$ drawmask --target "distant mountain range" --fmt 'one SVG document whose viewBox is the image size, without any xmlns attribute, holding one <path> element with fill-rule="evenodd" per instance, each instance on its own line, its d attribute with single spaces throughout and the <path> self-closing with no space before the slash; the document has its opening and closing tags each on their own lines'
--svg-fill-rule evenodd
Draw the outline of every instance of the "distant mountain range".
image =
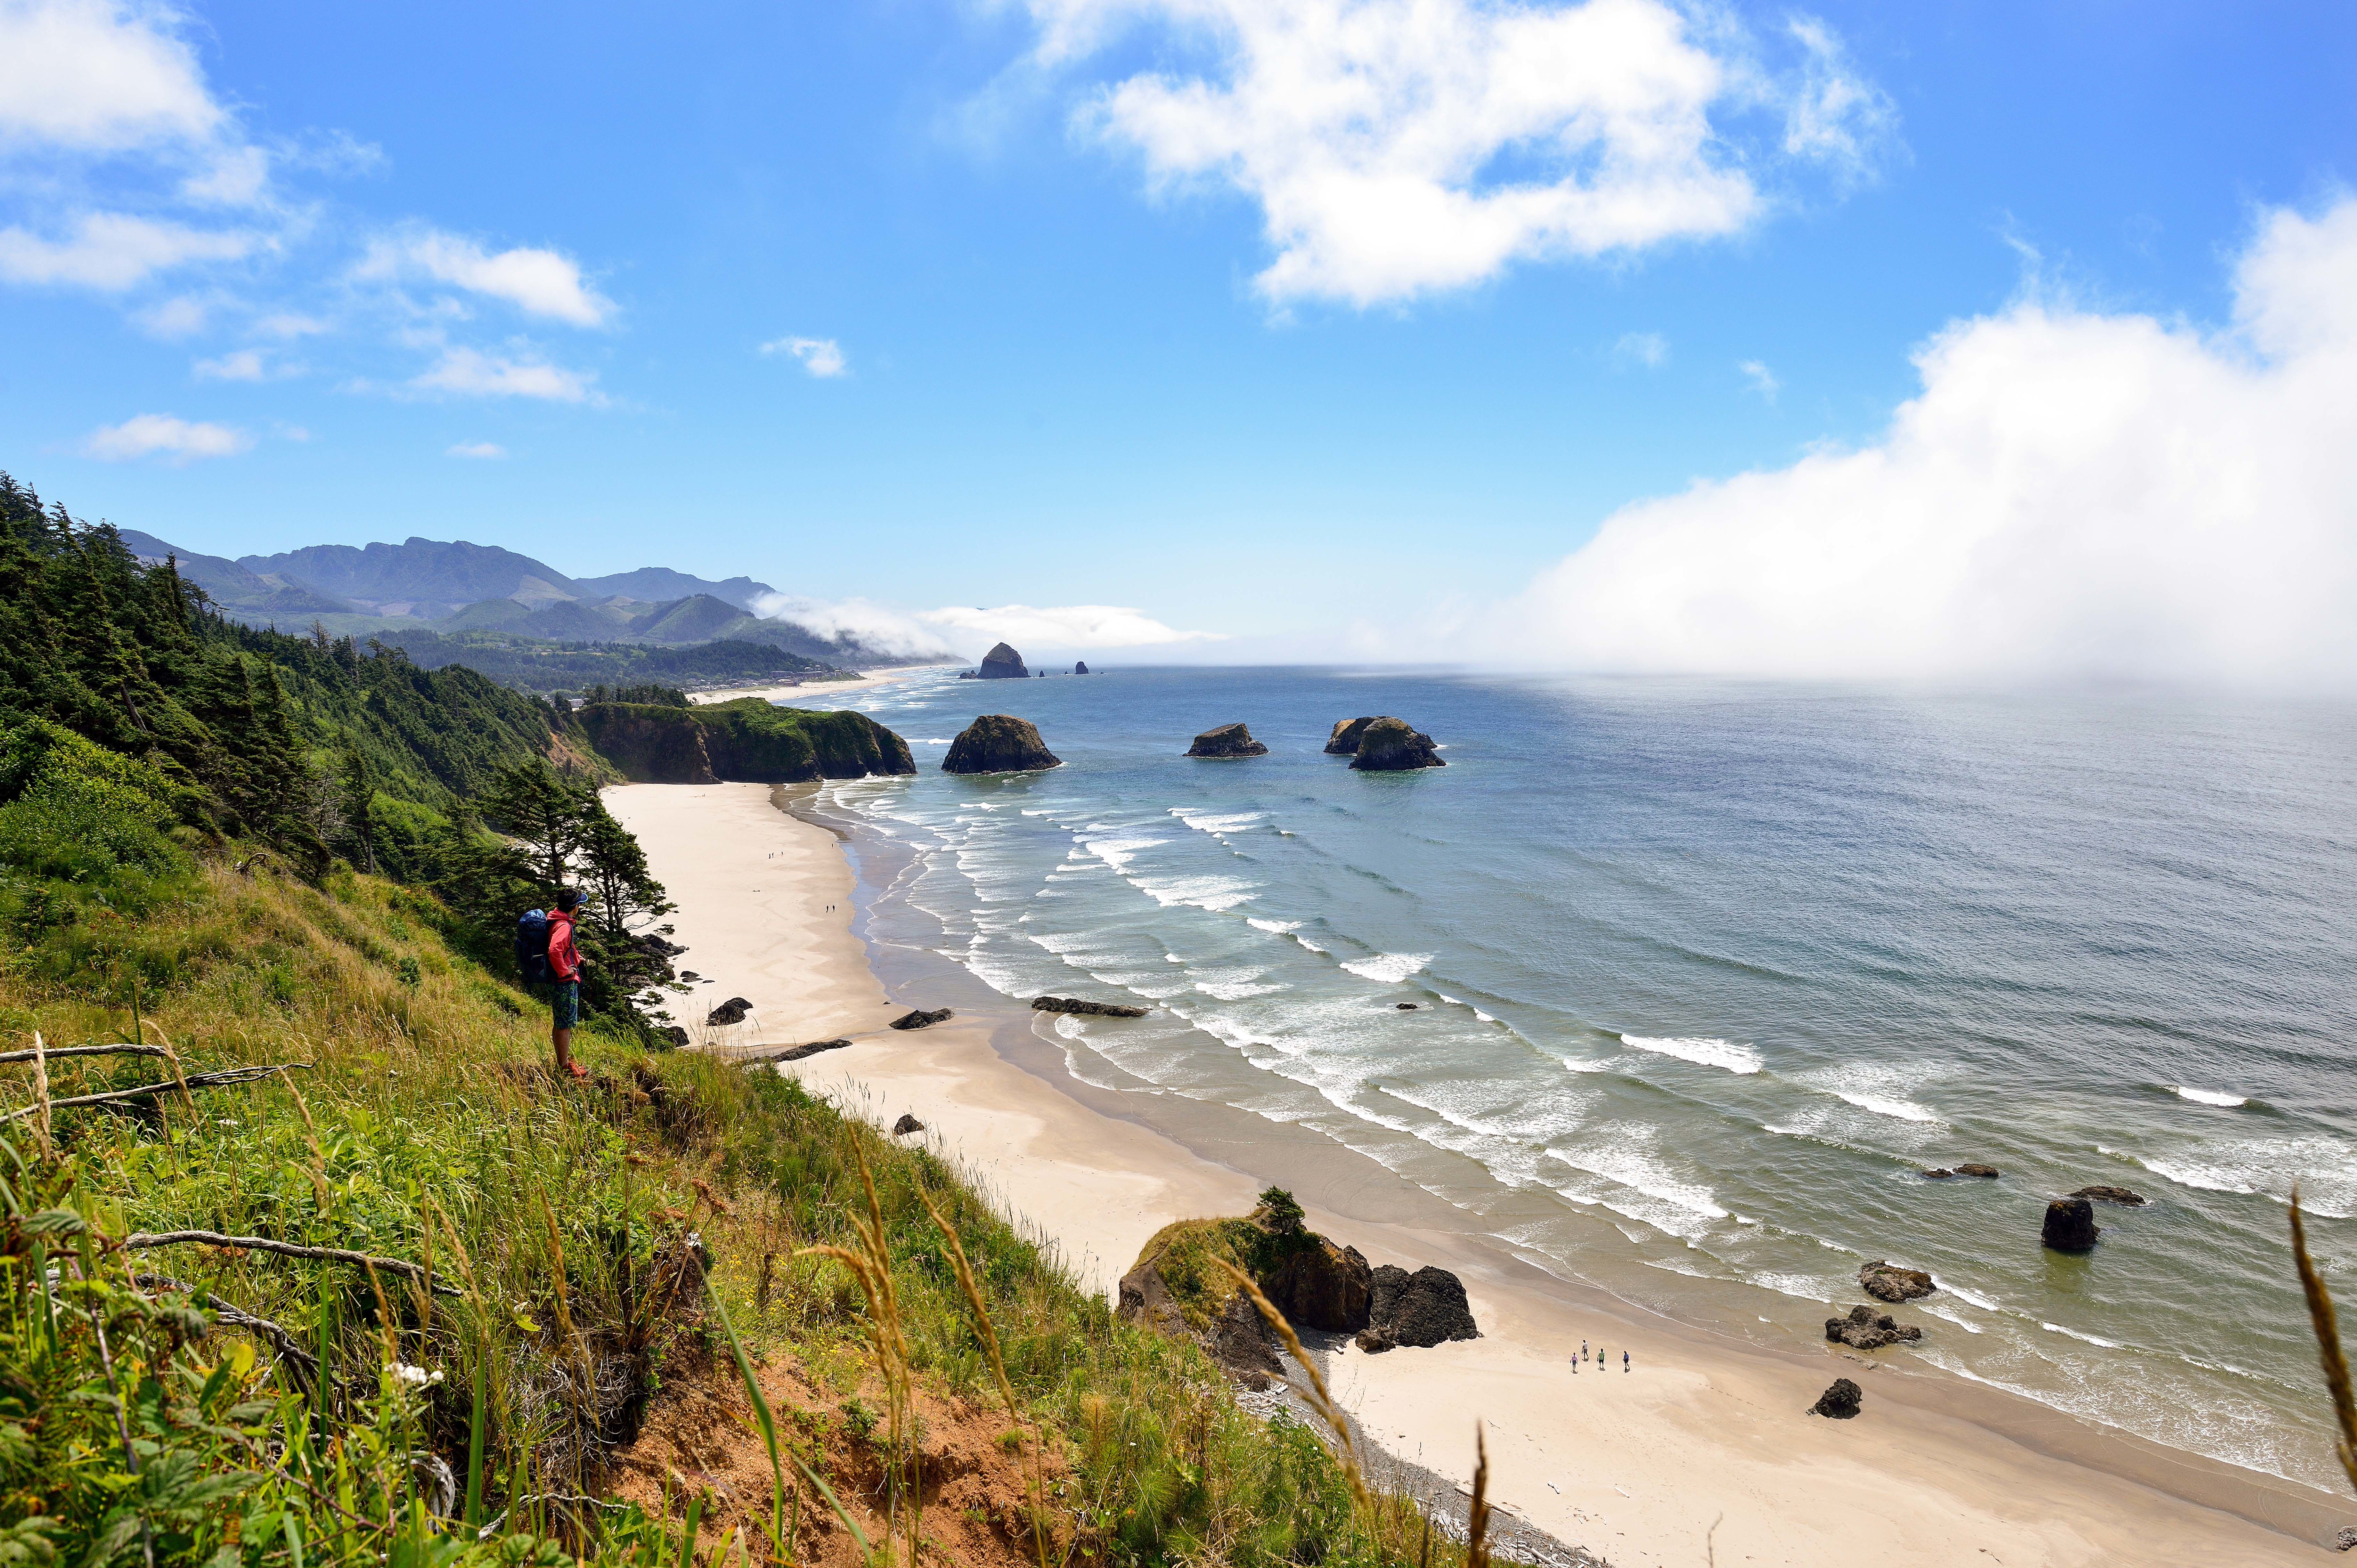
<svg viewBox="0 0 2357 1568">
<path fill-rule="evenodd" d="M 789 619 L 759 616 L 755 607 L 776 589 L 744 575 L 716 582 L 659 566 L 576 580 L 535 559 L 502 548 L 414 537 L 400 544 L 316 545 L 272 555 L 231 559 L 191 553 L 138 530 L 121 530 L 123 542 L 145 560 L 177 557 L 178 570 L 234 619 L 293 629 L 318 621 L 335 635 L 372 635 L 396 644 L 404 631 L 490 634 L 522 639 L 640 643 L 660 647 L 728 641 L 764 644 L 840 668 L 869 668 L 954 657 L 946 648 L 917 653 L 873 647 L 849 633 L 823 633 Z"/>
</svg>

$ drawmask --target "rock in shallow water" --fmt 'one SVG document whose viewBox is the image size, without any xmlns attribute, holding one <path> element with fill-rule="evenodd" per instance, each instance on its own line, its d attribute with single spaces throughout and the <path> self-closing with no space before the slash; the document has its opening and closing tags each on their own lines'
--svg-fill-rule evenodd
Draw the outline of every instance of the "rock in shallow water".
<svg viewBox="0 0 2357 1568">
<path fill-rule="evenodd" d="M 896 1030 L 919 1030 L 950 1018 L 953 1015 L 952 1009 L 942 1008 L 931 1011 L 916 1009 L 892 1021 L 888 1026 Z"/>
<path fill-rule="evenodd" d="M 1810 1409 L 1809 1413 L 1837 1419 L 1850 1419 L 1858 1414 L 1862 1407 L 1862 1390 L 1851 1380 L 1845 1378 L 1836 1380 Z"/>
<path fill-rule="evenodd" d="M 2126 1207 L 2144 1206 L 2148 1200 L 2131 1190 L 2115 1186 L 2093 1185 L 2076 1189 L 2070 1197 L 2075 1198 L 2083 1198 L 2112 1203 Z"/>
<path fill-rule="evenodd" d="M 1034 998 L 1030 1004 L 1032 1010 L 1051 1013 L 1129 1018 L 1145 1016 L 1148 1010 L 1143 1007 L 1079 999 L 1043 995 Z"/>
<path fill-rule="evenodd" d="M 1984 1164 L 1967 1163 L 1955 1166 L 1955 1174 L 1962 1176 L 1987 1179 L 1996 1179 L 2001 1175 L 1997 1168 Z"/>
<path fill-rule="evenodd" d="M 2047 1208 L 2042 1226 L 2042 1240 L 2045 1247 L 2061 1251 L 2080 1252 L 2090 1251 L 2095 1246 L 2101 1229 L 2094 1223 L 2093 1203 L 2083 1197 L 2051 1199 Z"/>
<path fill-rule="evenodd" d="M 1327 755 L 1355 756 L 1361 737 L 1367 727 L 1375 722 L 1373 715 L 1337 721 L 1323 749 Z"/>
<path fill-rule="evenodd" d="M 1852 1348 L 1869 1350 L 1901 1342 L 1913 1343 L 1922 1338 L 1920 1327 L 1900 1325 L 1888 1314 L 1878 1313 L 1873 1307 L 1862 1305 L 1853 1307 L 1846 1317 L 1828 1318 L 1825 1325 L 1825 1337 L 1829 1342 L 1838 1342 Z"/>
<path fill-rule="evenodd" d="M 1245 723 L 1237 722 L 1204 732 L 1197 736 L 1186 755 L 1190 757 L 1224 758 L 1250 757 L 1267 755 L 1268 748 L 1252 737 Z"/>
<path fill-rule="evenodd" d="M 942 764 L 942 770 L 957 774 L 982 774 L 1043 770 L 1060 766 L 1061 760 L 1047 750 L 1036 727 L 1030 722 L 1006 714 L 980 715 L 953 740 Z"/>
<path fill-rule="evenodd" d="M 1937 1287 L 1932 1276 L 1923 1271 L 1906 1269 L 1881 1261 L 1861 1267 L 1858 1276 L 1859 1284 L 1867 1294 L 1886 1302 L 1900 1303 L 1932 1294 Z"/>
<path fill-rule="evenodd" d="M 1447 766 L 1438 757 L 1430 736 L 1415 731 L 1403 720 L 1379 716 L 1362 731 L 1351 766 L 1353 770 L 1376 771 L 1403 771 Z"/>
</svg>

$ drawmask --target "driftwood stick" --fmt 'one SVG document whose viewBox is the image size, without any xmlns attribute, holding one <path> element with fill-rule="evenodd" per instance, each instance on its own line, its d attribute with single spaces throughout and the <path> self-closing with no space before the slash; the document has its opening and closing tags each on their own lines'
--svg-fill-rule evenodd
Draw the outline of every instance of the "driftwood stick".
<svg viewBox="0 0 2357 1568">
<path fill-rule="evenodd" d="M 168 1276 L 135 1273 L 132 1276 L 133 1283 L 141 1290 L 175 1292 L 201 1301 L 221 1326 L 255 1332 L 268 1338 L 282 1357 L 293 1364 L 299 1380 L 307 1381 L 317 1377 L 317 1359 L 294 1335 L 279 1325 L 189 1284 Z"/>
<path fill-rule="evenodd" d="M 432 1280 L 429 1271 L 414 1262 L 341 1249 L 301 1246 L 269 1238 L 229 1235 L 210 1230 L 189 1230 L 158 1233 L 136 1232 L 124 1237 L 120 1246 L 129 1251 L 184 1244 L 197 1244 L 252 1251 L 300 1259 L 338 1262 L 383 1269 L 416 1280 L 429 1282 L 437 1294 L 458 1295 L 457 1289 Z"/>
<path fill-rule="evenodd" d="M 158 1058 L 167 1057 L 168 1053 L 164 1047 L 140 1044 L 121 1043 L 46 1047 L 0 1052 L 0 1065 L 31 1062 L 43 1058 L 53 1060 L 64 1058 L 106 1055 L 134 1055 Z"/>
<path fill-rule="evenodd" d="M 292 1063 L 271 1066 L 231 1069 L 196 1075 L 178 1081 L 147 1085 L 136 1088 L 48 1101 L 46 1105 L 53 1110 L 138 1101 L 191 1090 L 234 1086 L 251 1082 L 296 1069 L 308 1069 L 310 1063 Z M 42 1112 L 38 1104 L 13 1112 L 0 1118 L 0 1125 Z"/>
</svg>

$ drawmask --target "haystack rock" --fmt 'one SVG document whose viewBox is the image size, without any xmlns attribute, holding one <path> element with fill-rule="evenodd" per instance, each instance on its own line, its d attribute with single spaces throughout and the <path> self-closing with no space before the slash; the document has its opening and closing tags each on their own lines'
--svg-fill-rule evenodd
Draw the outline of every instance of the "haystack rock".
<svg viewBox="0 0 2357 1568">
<path fill-rule="evenodd" d="M 1018 652 L 1004 642 L 999 642 L 986 654 L 979 665 L 978 679 L 1028 678 L 1029 672 Z"/>
<path fill-rule="evenodd" d="M 1091 673 L 1084 660 L 1076 661 L 1073 671 L 1074 675 L 1085 675 Z"/>
<path fill-rule="evenodd" d="M 1376 720 L 1372 715 L 1337 722 L 1324 748 L 1326 755 L 1355 756 L 1362 733 Z"/>
<path fill-rule="evenodd" d="M 960 774 L 982 774 L 1043 770 L 1060 766 L 1061 760 L 1047 750 L 1038 730 L 1030 722 L 1006 714 L 980 715 L 954 739 L 941 765 L 943 770 Z"/>
<path fill-rule="evenodd" d="M 1252 737 L 1245 724 L 1237 722 L 1199 734 L 1186 755 L 1190 757 L 1221 758 L 1250 757 L 1266 755 L 1268 748 Z"/>
<path fill-rule="evenodd" d="M 2093 1250 L 2101 1229 L 2094 1223 L 2093 1203 L 2083 1197 L 2052 1199 L 2048 1206 L 2042 1226 L 2042 1242 L 2049 1249 L 2069 1252 L 2083 1252 Z"/>
<path fill-rule="evenodd" d="M 1415 731 L 1404 721 L 1394 717 L 1378 717 L 1362 731 L 1351 766 L 1354 770 L 1401 771 L 1447 766 L 1437 756 L 1430 736 Z"/>
</svg>

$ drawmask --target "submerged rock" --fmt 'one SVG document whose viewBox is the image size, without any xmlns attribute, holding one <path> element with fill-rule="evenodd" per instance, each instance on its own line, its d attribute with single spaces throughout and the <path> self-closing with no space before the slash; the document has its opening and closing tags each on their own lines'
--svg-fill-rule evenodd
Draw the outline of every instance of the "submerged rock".
<svg viewBox="0 0 2357 1568">
<path fill-rule="evenodd" d="M 939 1022 L 946 1021 L 954 1015 L 952 1009 L 942 1008 L 931 1011 L 916 1009 L 892 1021 L 888 1026 L 896 1030 L 907 1031 L 922 1029 Z"/>
<path fill-rule="evenodd" d="M 1405 721 L 1391 717 L 1378 717 L 1363 730 L 1351 765 L 1353 770 L 1402 771 L 1447 766 L 1444 760 L 1438 757 L 1431 737 L 1413 729 Z"/>
<path fill-rule="evenodd" d="M 1809 1413 L 1835 1419 L 1847 1420 L 1858 1414 L 1862 1407 L 1862 1390 L 1851 1380 L 1844 1378 L 1836 1380 L 1810 1409 Z"/>
<path fill-rule="evenodd" d="M 1827 1318 L 1824 1335 L 1829 1342 L 1839 1342 L 1853 1348 L 1870 1350 L 1902 1342 L 1912 1343 L 1921 1339 L 1921 1327 L 1899 1325 L 1889 1315 L 1877 1312 L 1873 1307 L 1862 1305 L 1853 1307 L 1846 1317 Z"/>
<path fill-rule="evenodd" d="M 733 1026 L 742 1022 L 751 1009 L 751 1004 L 748 1000 L 740 996 L 731 998 L 711 1010 L 706 1018 L 706 1025 L 715 1026 Z"/>
<path fill-rule="evenodd" d="M 1413 1273 L 1388 1263 L 1372 1269 L 1371 1275 L 1370 1326 L 1400 1345 L 1427 1348 L 1449 1341 L 1480 1337 L 1461 1282 L 1449 1272 L 1427 1265 Z"/>
<path fill-rule="evenodd" d="M 2045 1247 L 2061 1251 L 2080 1252 L 2090 1251 L 2095 1246 L 2100 1230 L 2093 1219 L 2093 1203 L 2085 1197 L 2073 1197 L 2050 1200 L 2045 1212 L 2042 1227 L 2042 1240 Z"/>
<path fill-rule="evenodd" d="M 2131 1190 L 2115 1186 L 2093 1185 L 2075 1190 L 2070 1197 L 2113 1203 L 2126 1207 L 2144 1206 L 2148 1200 Z"/>
<path fill-rule="evenodd" d="M 1018 652 L 1003 640 L 992 648 L 981 661 L 977 673 L 979 679 L 1000 679 L 1028 678 L 1029 672 Z"/>
<path fill-rule="evenodd" d="M 980 715 L 953 740 L 942 764 L 942 770 L 959 774 L 982 774 L 1043 770 L 1060 766 L 1061 760 L 1047 750 L 1036 727 L 1030 722 L 1006 714 Z"/>
<path fill-rule="evenodd" d="M 1996 1179 L 2000 1175 L 1999 1169 L 1985 1164 L 1966 1163 L 1955 1166 L 1955 1174 L 1962 1176 L 1987 1179 Z"/>
<path fill-rule="evenodd" d="M 1251 737 L 1246 724 L 1238 722 L 1206 731 L 1197 736 L 1186 755 L 1190 757 L 1230 758 L 1265 756 L 1269 748 Z"/>
<path fill-rule="evenodd" d="M 1148 1010 L 1144 1007 L 1043 995 L 1034 998 L 1030 1004 L 1032 1010 L 1051 1013 L 1129 1018 L 1145 1016 Z"/>
<path fill-rule="evenodd" d="M 1857 1275 L 1860 1286 L 1867 1294 L 1886 1302 L 1900 1303 L 1932 1294 L 1938 1287 L 1927 1272 L 1902 1268 L 1881 1261 L 1862 1266 Z"/>
<path fill-rule="evenodd" d="M 1924 1179 L 1953 1179 L 1959 1173 L 1944 1167 L 1936 1167 L 1923 1170 L 1920 1174 Z"/>
<path fill-rule="evenodd" d="M 1361 737 L 1367 727 L 1376 721 L 1372 715 L 1337 722 L 1324 748 L 1325 754 L 1350 756 L 1356 754 Z"/>
</svg>

